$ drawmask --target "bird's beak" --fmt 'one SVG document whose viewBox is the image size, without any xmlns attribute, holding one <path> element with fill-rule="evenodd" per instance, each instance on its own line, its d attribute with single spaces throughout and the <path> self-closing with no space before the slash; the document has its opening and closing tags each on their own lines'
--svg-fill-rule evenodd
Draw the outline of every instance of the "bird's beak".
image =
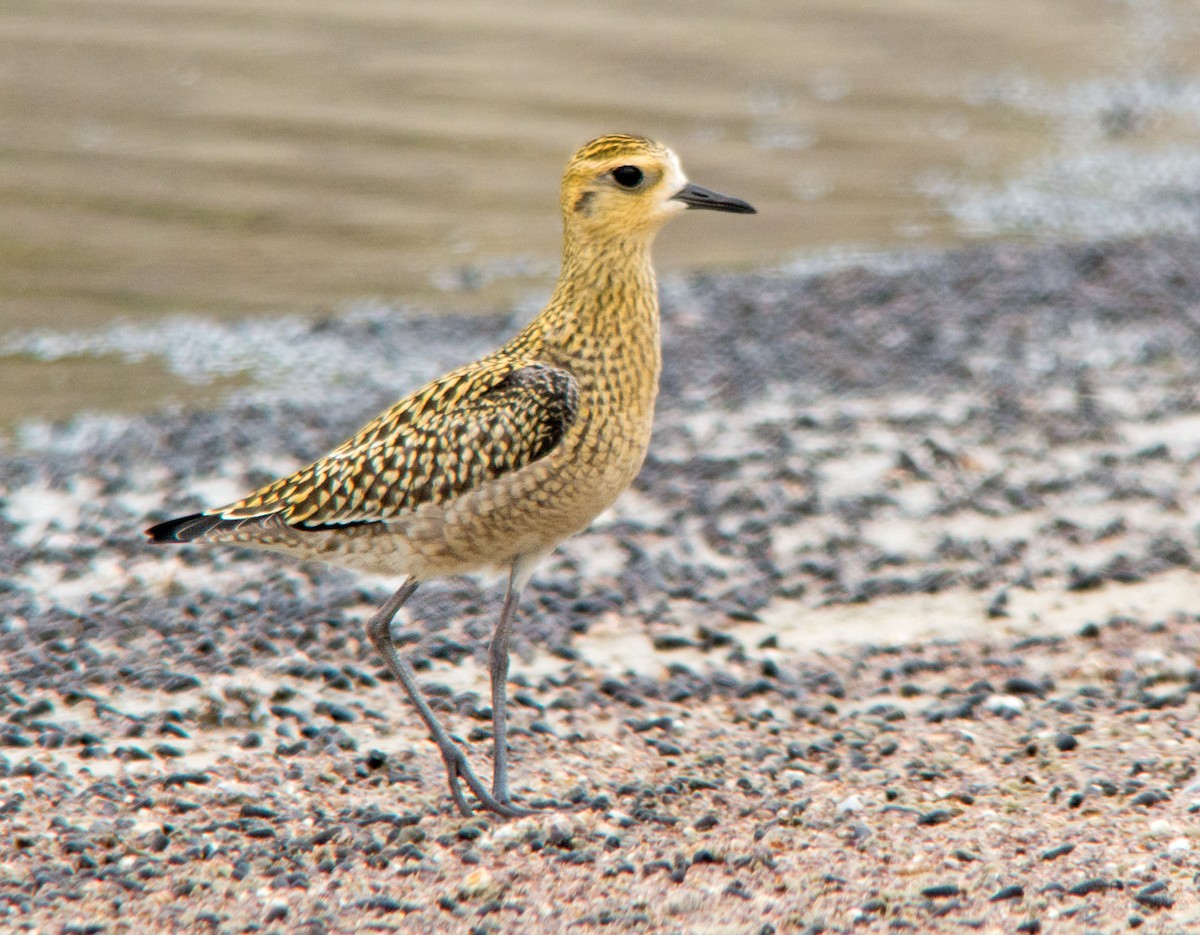
<svg viewBox="0 0 1200 935">
<path fill-rule="evenodd" d="M 752 214 L 756 212 L 755 208 L 745 201 L 717 193 L 694 184 L 689 183 L 670 199 L 680 201 L 690 209 L 706 209 L 726 212 Z"/>
</svg>

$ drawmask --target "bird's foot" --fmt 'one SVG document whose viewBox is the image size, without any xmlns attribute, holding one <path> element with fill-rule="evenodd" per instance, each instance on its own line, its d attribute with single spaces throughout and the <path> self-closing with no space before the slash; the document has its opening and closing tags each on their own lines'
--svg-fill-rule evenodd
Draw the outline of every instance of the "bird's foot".
<svg viewBox="0 0 1200 935">
<path fill-rule="evenodd" d="M 445 746 L 438 744 L 446 767 L 449 789 L 462 815 L 469 817 L 473 812 L 467 802 L 459 781 L 463 781 L 485 809 L 503 817 L 516 818 L 537 814 L 536 810 L 525 808 L 512 804 L 506 788 L 501 796 L 493 795 L 475 775 L 471 769 L 465 755 L 457 745 L 451 742 Z"/>
</svg>

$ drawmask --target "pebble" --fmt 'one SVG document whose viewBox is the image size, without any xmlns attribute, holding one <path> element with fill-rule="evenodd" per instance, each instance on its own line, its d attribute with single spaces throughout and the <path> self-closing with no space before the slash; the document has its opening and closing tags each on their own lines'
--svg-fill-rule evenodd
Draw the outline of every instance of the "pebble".
<svg viewBox="0 0 1200 935">
<path fill-rule="evenodd" d="M 839 802 L 836 809 L 839 814 L 852 813 L 860 810 L 864 807 L 864 803 L 861 797 L 857 795 L 852 795 Z"/>
<path fill-rule="evenodd" d="M 1014 716 L 1023 713 L 1027 706 L 1023 699 L 1013 694 L 998 694 L 989 696 L 983 703 L 984 709 L 991 713 L 1003 716 Z"/>
<path fill-rule="evenodd" d="M 1103 892 L 1110 888 L 1111 884 L 1109 880 L 1102 878 L 1089 878 L 1067 889 L 1068 894 L 1079 896 L 1083 896 L 1098 892 Z"/>
<path fill-rule="evenodd" d="M 1074 751 L 1078 745 L 1078 740 L 1074 735 L 1064 732 L 1060 732 L 1054 736 L 1054 744 L 1058 750 L 1065 752 Z"/>
</svg>

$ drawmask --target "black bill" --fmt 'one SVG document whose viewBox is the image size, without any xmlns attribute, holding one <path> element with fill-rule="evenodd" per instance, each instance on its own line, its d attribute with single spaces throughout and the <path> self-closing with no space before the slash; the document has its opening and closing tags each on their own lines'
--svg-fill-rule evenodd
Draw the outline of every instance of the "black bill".
<svg viewBox="0 0 1200 935">
<path fill-rule="evenodd" d="M 714 210 L 727 212 L 752 214 L 756 212 L 755 208 L 743 200 L 720 194 L 690 183 L 673 196 L 671 200 L 678 200 L 684 202 L 689 208 Z"/>
</svg>

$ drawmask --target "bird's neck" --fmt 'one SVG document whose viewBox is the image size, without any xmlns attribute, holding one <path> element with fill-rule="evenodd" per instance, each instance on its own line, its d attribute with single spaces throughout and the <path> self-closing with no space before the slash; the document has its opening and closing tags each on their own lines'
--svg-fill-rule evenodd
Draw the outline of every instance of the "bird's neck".
<svg viewBox="0 0 1200 935">
<path fill-rule="evenodd" d="M 636 421 L 648 423 L 652 417 L 661 366 L 657 288 L 647 238 L 582 242 L 567 232 L 562 269 L 555 291 L 546 308 L 505 348 L 511 353 L 531 356 L 572 372 L 579 381 L 581 393 L 592 400 L 592 405 L 618 406 Z"/>
<path fill-rule="evenodd" d="M 569 353 L 586 345 L 599 345 L 603 353 L 620 355 L 630 353 L 637 356 L 652 346 L 656 356 L 659 337 L 659 316 L 656 280 L 650 257 L 650 243 L 647 237 L 612 238 L 598 241 L 584 239 L 568 229 L 564 244 L 562 268 L 554 293 L 546 308 L 532 325 L 539 325 L 548 343 L 556 344 Z"/>
</svg>

